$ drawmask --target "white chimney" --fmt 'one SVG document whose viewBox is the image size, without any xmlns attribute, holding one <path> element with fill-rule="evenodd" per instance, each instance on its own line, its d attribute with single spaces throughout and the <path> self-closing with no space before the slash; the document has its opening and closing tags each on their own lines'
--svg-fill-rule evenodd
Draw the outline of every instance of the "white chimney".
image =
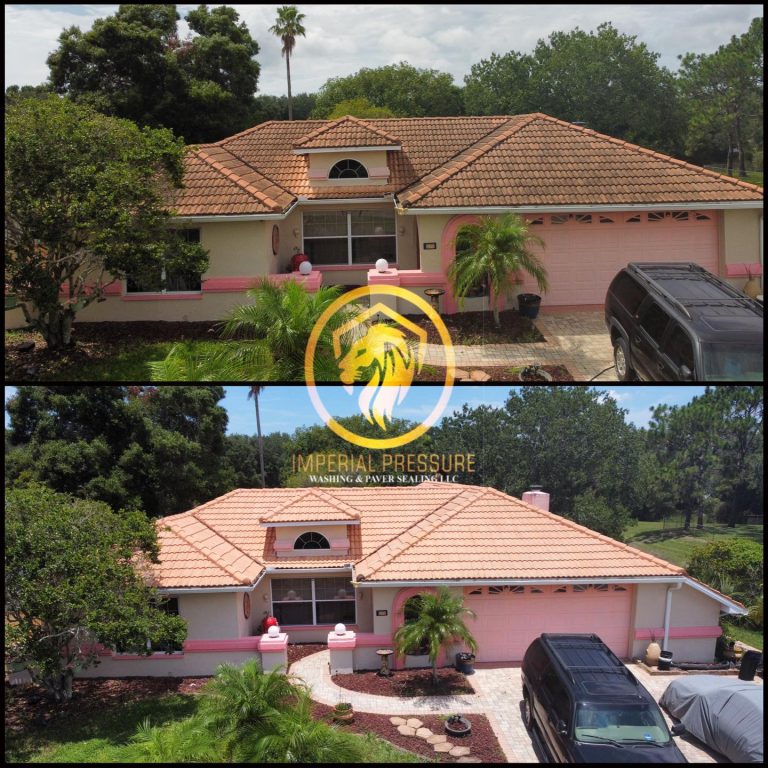
<svg viewBox="0 0 768 768">
<path fill-rule="evenodd" d="M 550 495 L 547 493 L 542 491 L 542 486 L 532 485 L 530 490 L 523 493 L 522 500 L 527 503 L 539 508 L 545 511 L 549 511 L 549 505 Z"/>
</svg>

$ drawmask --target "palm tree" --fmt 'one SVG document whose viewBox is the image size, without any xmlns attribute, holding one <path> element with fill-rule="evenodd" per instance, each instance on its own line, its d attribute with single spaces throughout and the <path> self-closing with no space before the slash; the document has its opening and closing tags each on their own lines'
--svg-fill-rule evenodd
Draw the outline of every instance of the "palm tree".
<svg viewBox="0 0 768 768">
<path fill-rule="evenodd" d="M 341 293 L 339 286 L 323 286 L 311 294 L 301 285 L 292 280 L 277 286 L 264 278 L 246 293 L 253 303 L 237 306 L 222 324 L 222 336 L 236 341 L 226 342 L 194 343 L 190 342 L 175 344 L 165 359 L 149 364 L 152 380 L 195 381 L 300 381 L 304 379 L 304 357 L 312 330 L 322 314 Z M 345 308 L 335 313 L 324 327 L 318 339 L 314 360 L 315 378 L 319 380 L 339 380 L 339 369 L 334 357 L 332 336 L 333 331 L 351 318 L 355 309 Z"/>
<path fill-rule="evenodd" d="M 262 482 L 262 488 L 266 488 L 264 461 L 263 444 L 263 440 L 260 423 L 259 401 L 259 397 L 265 386 L 254 385 L 249 386 L 248 399 L 253 398 L 255 406 L 259 451 L 260 467 Z"/>
<path fill-rule="evenodd" d="M 455 595 L 446 587 L 439 587 L 435 594 L 427 593 L 418 596 L 417 601 L 418 617 L 413 621 L 404 624 L 395 632 L 394 641 L 398 653 L 405 654 L 418 647 L 426 647 L 432 668 L 433 683 L 438 684 L 437 667 L 437 658 L 443 646 L 456 641 L 461 641 L 474 653 L 477 649 L 477 643 L 461 617 L 465 615 L 475 618 L 474 612 L 464 607 L 462 597 Z"/>
<path fill-rule="evenodd" d="M 305 19 L 305 14 L 299 13 L 296 6 L 284 6 L 277 9 L 277 22 L 268 30 L 282 40 L 282 54 L 286 57 L 288 92 L 288 119 L 292 121 L 292 99 L 291 90 L 290 57 L 294 49 L 297 36 L 305 36 L 305 30 L 301 22 Z"/>
<path fill-rule="evenodd" d="M 498 302 L 501 295 L 506 291 L 513 276 L 521 269 L 534 276 L 541 291 L 546 291 L 548 286 L 546 271 L 539 259 L 529 248 L 534 243 L 544 246 L 542 239 L 529 232 L 527 225 L 518 214 L 506 214 L 500 217 L 483 216 L 477 224 L 465 225 L 459 229 L 456 239 L 456 257 L 449 267 L 448 276 L 451 281 L 454 293 L 459 299 L 461 304 L 470 290 L 486 284 L 490 290 L 495 326 L 500 327 Z"/>
</svg>

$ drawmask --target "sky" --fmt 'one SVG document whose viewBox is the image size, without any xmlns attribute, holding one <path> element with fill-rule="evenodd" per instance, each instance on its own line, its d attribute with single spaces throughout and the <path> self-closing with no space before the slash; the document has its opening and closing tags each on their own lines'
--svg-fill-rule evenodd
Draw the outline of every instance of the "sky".
<svg viewBox="0 0 768 768">
<path fill-rule="evenodd" d="M 745 33 L 752 18 L 764 15 L 761 4 L 728 5 L 644 4 L 622 5 L 521 5 L 511 4 L 445 5 L 357 4 L 341 5 L 296 3 L 305 17 L 306 38 L 298 38 L 291 64 L 293 93 L 316 92 L 329 78 L 349 75 L 364 67 L 373 68 L 405 61 L 418 68 L 430 68 L 450 73 L 460 87 L 471 66 L 495 52 L 531 52 L 537 42 L 554 31 L 593 30 L 601 23 L 608 20 L 623 34 L 634 35 L 652 51 L 660 54 L 659 63 L 674 71 L 678 66 L 677 56 L 686 52 L 711 53 L 735 35 Z M 57 37 L 66 26 L 77 25 L 83 32 L 91 28 L 93 20 L 114 14 L 118 5 L 41 5 L 11 4 L 5 6 L 5 85 L 36 85 L 47 79 L 46 57 L 57 48 Z M 286 73 L 279 40 L 267 31 L 275 21 L 277 5 L 233 5 L 260 46 L 259 93 L 279 95 L 286 93 Z M 181 17 L 196 5 L 177 5 Z M 182 18 L 178 25 L 183 37 L 189 29 Z"/>
<path fill-rule="evenodd" d="M 292 433 L 297 428 L 323 423 L 311 403 L 306 386 L 293 386 L 267 385 L 260 396 L 260 414 L 263 434 L 274 432 Z M 703 386 L 633 386 L 615 385 L 611 387 L 595 385 L 595 389 L 603 391 L 626 411 L 625 420 L 639 427 L 647 427 L 650 417 L 650 409 L 658 404 L 682 405 L 704 392 Z M 462 385 L 454 387 L 443 416 L 450 415 L 464 404 L 475 407 L 485 404 L 496 407 L 503 406 L 511 390 L 519 388 L 506 385 Z M 220 403 L 228 412 L 228 433 L 254 435 L 256 431 L 254 404 L 247 397 L 247 388 L 240 386 L 225 386 L 225 397 Z M 409 391 L 401 406 L 395 412 L 398 417 L 421 421 L 435 406 L 440 390 L 437 386 L 413 386 Z M 331 414 L 339 417 L 359 413 L 356 393 L 350 397 L 341 386 L 322 387 L 322 400 Z M 16 392 L 16 387 L 5 387 L 5 402 Z M 9 418 L 6 410 L 5 425 L 9 427 Z"/>
</svg>

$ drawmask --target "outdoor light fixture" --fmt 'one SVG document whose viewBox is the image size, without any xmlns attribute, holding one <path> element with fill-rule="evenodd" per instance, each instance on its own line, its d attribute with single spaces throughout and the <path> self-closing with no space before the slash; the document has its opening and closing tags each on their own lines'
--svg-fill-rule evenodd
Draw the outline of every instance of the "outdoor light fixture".
<svg viewBox="0 0 768 768">
<path fill-rule="evenodd" d="M 301 275 L 305 275 L 305 276 L 310 274 L 312 270 L 312 266 L 309 261 L 305 261 L 300 263 L 299 267 L 299 271 Z"/>
<path fill-rule="evenodd" d="M 388 269 L 388 264 L 387 259 L 381 258 L 376 261 L 375 266 L 379 273 L 385 273 Z"/>
</svg>

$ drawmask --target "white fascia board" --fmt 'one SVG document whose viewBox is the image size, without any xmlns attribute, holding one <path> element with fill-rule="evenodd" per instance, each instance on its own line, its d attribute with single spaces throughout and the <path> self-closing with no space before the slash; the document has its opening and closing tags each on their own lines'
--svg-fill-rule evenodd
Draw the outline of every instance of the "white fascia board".
<svg viewBox="0 0 768 768">
<path fill-rule="evenodd" d="M 747 615 L 748 609 L 744 608 L 728 598 L 718 593 L 712 589 L 690 578 L 685 578 L 684 583 L 688 586 L 700 592 L 721 604 L 726 610 L 722 611 L 731 615 Z"/>
<path fill-rule="evenodd" d="M 312 572 L 331 573 L 352 573 L 352 565 L 348 566 L 339 566 L 324 568 L 321 566 L 309 566 L 303 569 L 291 568 L 282 569 L 273 566 L 266 568 L 265 575 L 307 575 Z"/>
<path fill-rule="evenodd" d="M 233 214 L 186 216 L 173 216 L 173 221 L 189 222 L 210 223 L 252 221 L 256 221 L 283 220 L 290 214 L 297 204 L 297 200 L 294 200 L 288 208 L 283 213 L 269 214 Z"/>
<path fill-rule="evenodd" d="M 403 207 L 398 204 L 398 212 L 407 215 L 484 214 L 516 212 L 533 214 L 557 212 L 578 212 L 582 213 L 601 212 L 613 212 L 639 210 L 717 210 L 762 209 L 764 201 L 735 201 L 733 202 L 698 202 L 676 203 L 628 204 L 601 204 L 530 206 L 486 206 L 464 207 L 420 208 Z"/>
<path fill-rule="evenodd" d="M 386 193 L 380 197 L 370 198 L 356 198 L 352 197 L 340 198 L 310 199 L 300 196 L 297 202 L 299 206 L 342 204 L 346 205 L 355 204 L 365 204 L 387 202 L 392 202 L 393 198 L 392 193 Z"/>
<path fill-rule="evenodd" d="M 336 521 L 317 521 L 295 522 L 260 522 L 259 525 L 264 528 L 275 527 L 305 527 L 309 526 L 318 527 L 323 526 L 356 525 L 360 525 L 360 520 L 340 520 Z"/>
<path fill-rule="evenodd" d="M 267 573 L 267 569 L 264 569 L 254 581 L 249 585 L 232 586 L 222 587 L 205 587 L 183 588 L 158 588 L 158 593 L 166 595 L 185 594 L 227 593 L 252 592 L 259 584 L 263 579 Z"/>
<path fill-rule="evenodd" d="M 346 153 L 376 151 L 397 151 L 402 149 L 401 145 L 384 145 L 380 146 L 346 147 L 317 148 L 303 149 L 293 149 L 293 154 L 299 155 L 310 154 L 333 153 Z"/>
</svg>

